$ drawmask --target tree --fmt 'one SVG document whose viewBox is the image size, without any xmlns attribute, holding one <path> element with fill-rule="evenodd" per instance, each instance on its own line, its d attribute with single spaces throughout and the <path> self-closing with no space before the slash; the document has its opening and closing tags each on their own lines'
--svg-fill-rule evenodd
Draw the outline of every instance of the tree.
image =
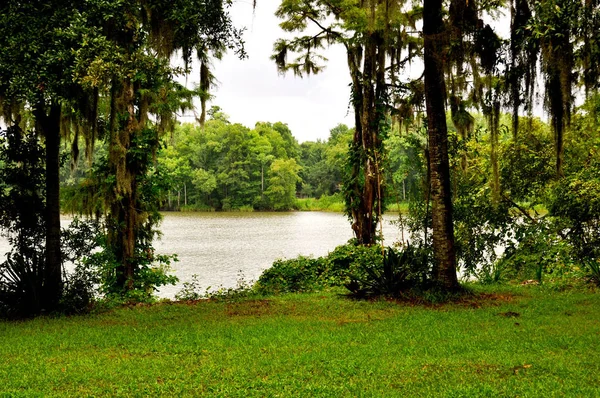
<svg viewBox="0 0 600 398">
<path fill-rule="evenodd" d="M 438 283 L 445 288 L 451 290 L 459 288 L 456 271 L 456 256 L 454 244 L 454 237 L 450 183 L 450 177 L 447 130 L 445 114 L 445 97 L 446 89 L 445 85 L 443 56 L 444 52 L 444 30 L 442 0 L 424 0 L 423 11 L 424 63 L 425 92 L 429 142 L 429 162 L 431 191 L 434 259 L 434 275 Z"/>
<path fill-rule="evenodd" d="M 75 120 L 84 132 L 96 133 L 96 114 L 92 106 L 98 93 L 86 90 L 73 81 L 75 64 L 74 49 L 80 48 L 79 37 L 72 34 L 71 27 L 84 3 L 66 0 L 53 1 L 39 0 L 28 2 L 6 0 L 0 6 L 0 108 L 4 121 L 9 125 L 20 125 L 26 129 L 32 127 L 45 138 L 45 187 L 46 199 L 45 222 L 45 254 L 46 260 L 43 272 L 43 289 L 42 300 L 47 310 L 54 310 L 58 304 L 62 289 L 62 263 L 60 247 L 59 156 L 61 133 L 67 136 Z M 33 118 L 33 125 L 26 122 L 29 111 Z"/>
<path fill-rule="evenodd" d="M 305 33 L 310 23 L 317 31 L 288 40 L 280 39 L 275 44 L 275 53 L 272 58 L 276 63 L 280 72 L 292 71 L 295 75 L 301 76 L 319 72 L 324 67 L 320 64 L 325 58 L 316 52 L 328 45 L 339 43 L 346 48 L 352 89 L 351 97 L 355 118 L 354 135 L 348 158 L 351 165 L 351 174 L 344 184 L 347 214 L 351 217 L 353 231 L 360 244 L 373 244 L 376 238 L 376 227 L 379 216 L 383 212 L 382 201 L 384 191 L 382 174 L 383 142 L 387 123 L 386 119 L 388 90 L 386 78 L 389 66 L 391 75 L 411 59 L 418 47 L 404 27 L 414 24 L 415 17 L 412 11 L 402 12 L 401 4 L 387 0 L 376 0 L 361 2 L 310 0 L 283 0 L 276 13 L 278 17 L 284 20 L 280 25 L 284 31 Z M 288 61 L 288 55 L 299 54 L 292 62 Z M 402 58 L 404 48 L 408 49 L 406 58 Z M 389 58 L 392 65 L 386 64 Z"/>
<path fill-rule="evenodd" d="M 52 310 L 56 309 L 47 306 L 44 284 L 48 282 L 45 277 L 46 260 L 44 242 L 46 227 L 45 173 L 44 166 L 45 152 L 34 133 L 21 131 L 19 126 L 12 126 L 6 131 L 0 131 L 0 225 L 11 246 L 11 252 L 7 254 L 6 259 L 0 262 L 0 316 L 29 316 L 38 314 L 44 309 Z"/>
<path fill-rule="evenodd" d="M 294 207 L 296 199 L 296 183 L 300 181 L 298 174 L 300 168 L 294 159 L 276 159 L 271 165 L 269 172 L 269 184 L 265 194 L 270 200 L 272 205 L 275 210 L 288 210 Z"/>
</svg>

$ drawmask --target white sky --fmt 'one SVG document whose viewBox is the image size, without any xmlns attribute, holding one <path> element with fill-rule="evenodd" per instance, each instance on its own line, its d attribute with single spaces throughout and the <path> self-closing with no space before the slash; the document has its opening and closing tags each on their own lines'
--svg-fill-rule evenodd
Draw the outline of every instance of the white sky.
<svg viewBox="0 0 600 398">
<path fill-rule="evenodd" d="M 352 113 L 348 109 L 350 96 L 349 77 L 344 49 L 340 46 L 331 47 L 323 53 L 328 59 L 325 70 L 320 74 L 302 78 L 294 77 L 293 73 L 289 73 L 284 76 L 278 74 L 274 61 L 270 60 L 275 40 L 284 35 L 278 25 L 280 21 L 273 15 L 281 0 L 259 0 L 253 13 L 252 0 L 235 0 L 230 12 L 235 25 L 248 27 L 244 37 L 248 59 L 240 60 L 232 53 L 226 55 L 222 61 L 214 61 L 214 73 L 220 84 L 213 92 L 214 97 L 208 106 L 219 105 L 233 123 L 240 123 L 252 129 L 258 121 L 287 123 L 293 134 L 300 142 L 328 138 L 330 129 L 342 122 L 352 127 L 354 121 Z M 194 70 L 188 78 L 188 85 L 191 89 L 198 80 L 199 73 Z M 183 117 L 182 121 L 193 121 L 193 118 Z"/>
</svg>

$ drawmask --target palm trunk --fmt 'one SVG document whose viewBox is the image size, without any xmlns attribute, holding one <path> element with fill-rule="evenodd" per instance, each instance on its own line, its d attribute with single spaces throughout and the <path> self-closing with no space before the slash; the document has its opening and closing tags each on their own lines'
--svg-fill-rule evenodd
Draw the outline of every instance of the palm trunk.
<svg viewBox="0 0 600 398">
<path fill-rule="evenodd" d="M 445 289 L 454 290 L 459 288 L 456 271 L 456 256 L 455 252 L 450 183 L 450 173 L 448 153 L 448 142 L 445 112 L 445 97 L 446 89 L 443 71 L 444 35 L 442 15 L 442 0 L 424 0 L 423 17 L 424 49 L 424 68 L 426 107 L 428 123 L 429 149 L 430 154 L 432 214 L 434 261 L 434 276 L 438 284 Z"/>
</svg>

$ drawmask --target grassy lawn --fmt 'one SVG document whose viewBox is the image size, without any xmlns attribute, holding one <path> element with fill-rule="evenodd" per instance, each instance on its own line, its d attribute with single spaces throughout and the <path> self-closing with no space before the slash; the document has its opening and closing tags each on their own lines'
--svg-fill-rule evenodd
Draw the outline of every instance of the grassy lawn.
<svg viewBox="0 0 600 398">
<path fill-rule="evenodd" d="M 332 293 L 292 295 L 234 303 L 204 302 L 189 304 L 163 304 L 120 309 L 97 315 L 55 319 L 46 318 L 20 322 L 0 322 L 0 396 L 225 396 L 230 397 L 313 396 L 396 396 L 503 397 L 600 396 L 600 294 L 582 291 L 550 292 L 538 286 L 478 289 L 486 298 L 432 307 L 382 301 L 374 302 L 352 301 Z"/>
</svg>

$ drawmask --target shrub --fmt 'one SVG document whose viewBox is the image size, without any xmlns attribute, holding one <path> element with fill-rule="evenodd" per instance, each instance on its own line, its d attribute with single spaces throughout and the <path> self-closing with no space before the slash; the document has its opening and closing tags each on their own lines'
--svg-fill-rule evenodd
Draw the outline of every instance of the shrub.
<svg viewBox="0 0 600 398">
<path fill-rule="evenodd" d="M 587 264 L 589 271 L 589 277 L 590 281 L 600 287 L 600 260 L 596 261 L 589 261 Z"/>
<path fill-rule="evenodd" d="M 326 268 L 322 257 L 317 259 L 301 256 L 297 258 L 286 260 L 276 260 L 272 267 L 263 272 L 255 285 L 255 289 L 260 293 L 265 294 L 311 291 L 322 287 L 320 278 Z"/>
<path fill-rule="evenodd" d="M 377 246 L 368 247 L 357 245 L 353 243 L 339 246 L 325 257 L 313 258 L 302 256 L 294 259 L 282 260 L 277 260 L 272 267 L 264 271 L 255 285 L 256 291 L 262 294 L 284 293 L 291 292 L 305 292 L 319 290 L 330 287 L 341 286 L 348 282 L 349 273 L 352 268 L 374 262 L 382 262 L 381 248 Z"/>
<path fill-rule="evenodd" d="M 408 245 L 402 249 L 386 248 L 381 262 L 368 262 L 358 263 L 352 270 L 350 276 L 350 282 L 345 285 L 354 297 L 397 296 L 409 290 L 416 289 L 427 289 L 431 282 L 431 261 L 429 252 L 421 248 Z"/>
<path fill-rule="evenodd" d="M 587 165 L 580 171 L 559 181 L 555 186 L 549 207 L 550 214 L 555 221 L 557 229 L 571 245 L 578 260 L 583 261 L 591 260 L 600 258 L 600 161 L 596 160 Z"/>
</svg>

